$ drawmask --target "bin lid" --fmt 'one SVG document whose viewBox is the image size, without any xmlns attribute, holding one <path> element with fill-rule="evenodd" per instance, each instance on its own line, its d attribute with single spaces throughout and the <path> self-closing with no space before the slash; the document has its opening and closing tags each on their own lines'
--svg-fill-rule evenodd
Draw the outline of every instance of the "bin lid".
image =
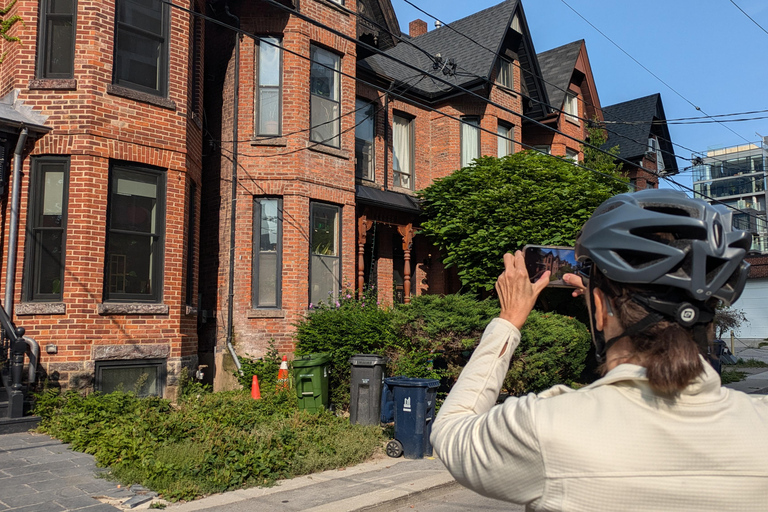
<svg viewBox="0 0 768 512">
<path fill-rule="evenodd" d="M 400 376 L 398 377 L 385 378 L 385 383 L 389 386 L 416 387 L 435 388 L 440 387 L 440 381 L 436 379 L 412 378 Z"/>
<path fill-rule="evenodd" d="M 371 354 L 356 354 L 349 359 L 349 363 L 350 363 L 354 366 L 370 366 L 383 365 L 387 363 L 388 359 L 387 357 Z"/>
<path fill-rule="evenodd" d="M 314 353 L 301 356 L 296 356 L 292 363 L 294 368 L 301 367 L 311 367 L 320 366 L 329 362 L 331 359 L 330 355 L 323 353 Z"/>
</svg>

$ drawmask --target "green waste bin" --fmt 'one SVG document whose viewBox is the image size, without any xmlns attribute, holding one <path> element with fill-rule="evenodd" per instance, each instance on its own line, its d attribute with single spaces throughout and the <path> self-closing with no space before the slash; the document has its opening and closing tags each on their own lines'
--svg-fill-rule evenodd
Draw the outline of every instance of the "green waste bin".
<svg viewBox="0 0 768 512">
<path fill-rule="evenodd" d="M 317 412 L 329 406 L 329 363 L 331 359 L 329 355 L 320 353 L 297 356 L 293 361 L 294 382 L 299 402 L 299 409 L 313 412 Z"/>
</svg>

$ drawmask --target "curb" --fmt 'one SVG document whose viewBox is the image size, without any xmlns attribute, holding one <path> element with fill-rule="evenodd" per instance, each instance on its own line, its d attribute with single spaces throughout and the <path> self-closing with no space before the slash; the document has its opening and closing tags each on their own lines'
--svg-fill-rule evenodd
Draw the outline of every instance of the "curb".
<svg viewBox="0 0 768 512">
<path fill-rule="evenodd" d="M 349 512 L 388 512 L 395 508 L 407 505 L 415 501 L 418 502 L 425 501 L 446 493 L 456 487 L 460 487 L 460 484 L 450 476 L 450 481 L 443 482 L 420 490 L 416 490 L 405 495 L 390 499 L 386 501 L 382 501 L 375 505 L 365 506 L 355 509 Z"/>
</svg>

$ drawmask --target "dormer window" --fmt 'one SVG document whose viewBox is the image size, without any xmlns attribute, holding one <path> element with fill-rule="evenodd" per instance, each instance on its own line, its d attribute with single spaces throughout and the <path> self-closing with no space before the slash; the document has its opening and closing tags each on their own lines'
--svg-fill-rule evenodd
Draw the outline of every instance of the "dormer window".
<svg viewBox="0 0 768 512">
<path fill-rule="evenodd" d="M 513 87 L 514 83 L 513 63 L 511 61 L 501 58 L 500 63 L 498 76 L 497 83 L 501 86 L 510 89 Z"/>
<path fill-rule="evenodd" d="M 579 124 L 579 114 L 577 94 L 569 91 L 566 95 L 563 108 L 563 112 L 566 116 L 567 120 L 576 124 Z"/>
<path fill-rule="evenodd" d="M 654 156 L 656 161 L 657 167 L 657 171 L 665 171 L 665 166 L 663 157 L 658 139 L 654 137 L 649 137 L 648 141 L 648 145 L 647 154 Z"/>
</svg>

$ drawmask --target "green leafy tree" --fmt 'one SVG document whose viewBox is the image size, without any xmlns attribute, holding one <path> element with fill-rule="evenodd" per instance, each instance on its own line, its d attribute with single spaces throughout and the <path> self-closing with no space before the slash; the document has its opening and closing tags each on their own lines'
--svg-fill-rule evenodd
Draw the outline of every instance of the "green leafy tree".
<svg viewBox="0 0 768 512">
<path fill-rule="evenodd" d="M 10 42 L 20 42 L 19 38 L 15 36 L 10 36 L 8 33 L 13 26 L 23 19 L 17 15 L 13 15 L 7 18 L 6 16 L 13 6 L 16 4 L 17 0 L 12 0 L 6 7 L 0 9 L 0 35 L 6 40 Z M 0 63 L 1 65 L 7 53 L 0 54 Z"/>
<path fill-rule="evenodd" d="M 503 254 L 528 244 L 572 246 L 578 231 L 599 204 L 613 195 L 627 191 L 626 181 L 613 170 L 602 175 L 574 165 L 568 161 L 529 151 L 525 151 L 502 158 L 484 157 L 477 159 L 470 165 L 434 182 L 420 193 L 424 219 L 420 229 L 441 251 L 445 266 L 457 266 L 460 279 L 466 289 L 475 292 L 492 289 L 497 277 L 503 269 Z"/>
<path fill-rule="evenodd" d="M 601 151 L 593 147 L 601 148 L 607 142 L 607 137 L 604 128 L 600 125 L 598 121 L 594 121 L 587 129 L 588 132 L 587 141 L 590 145 L 582 145 L 581 148 L 583 155 L 582 165 L 591 169 L 608 174 L 614 175 L 622 170 L 622 164 L 615 161 L 620 151 L 620 146 L 616 145 L 607 150 Z"/>
</svg>

